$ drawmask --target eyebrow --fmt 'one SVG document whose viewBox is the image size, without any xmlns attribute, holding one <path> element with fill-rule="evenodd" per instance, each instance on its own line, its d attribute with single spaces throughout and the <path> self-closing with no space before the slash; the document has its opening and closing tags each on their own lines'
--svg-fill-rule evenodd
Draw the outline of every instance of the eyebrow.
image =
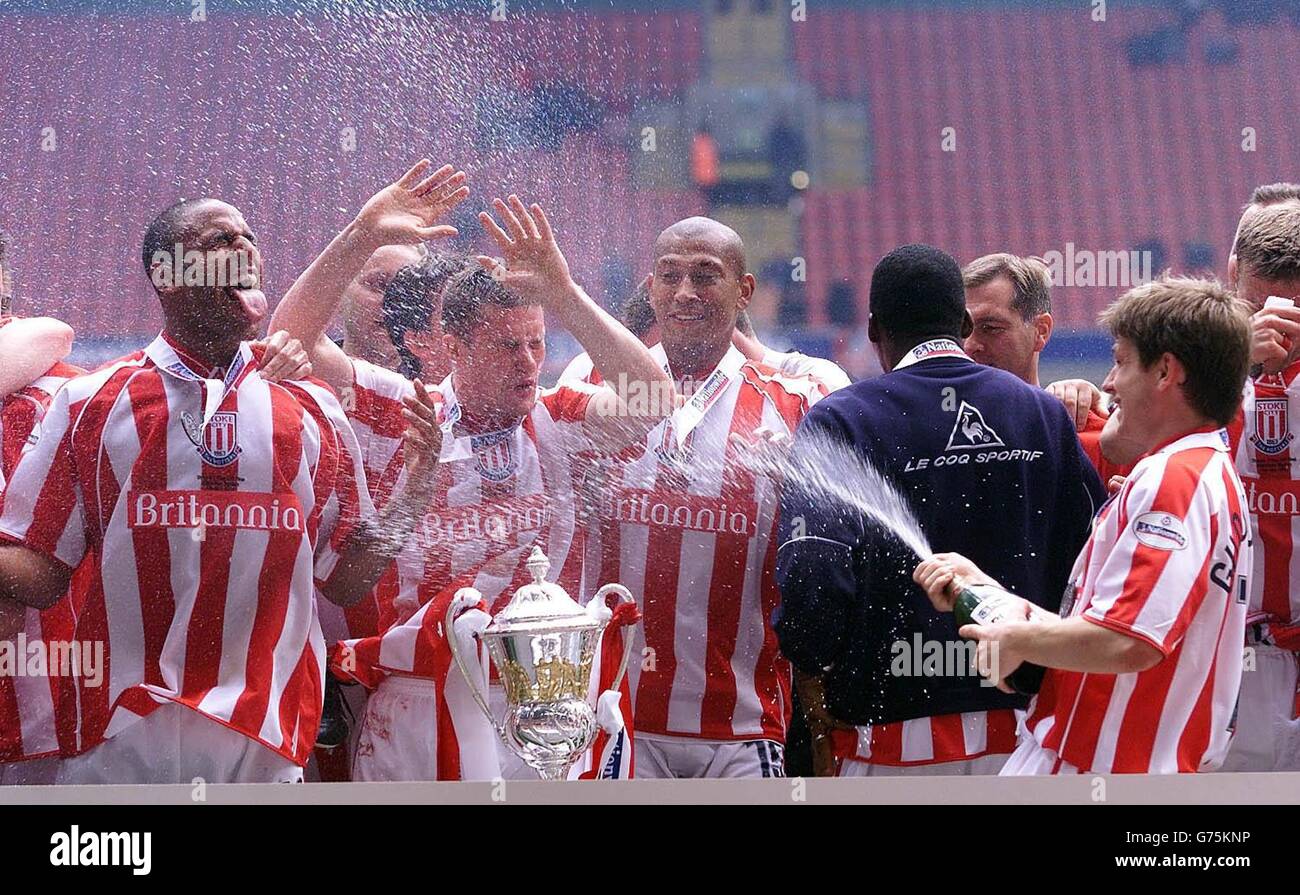
<svg viewBox="0 0 1300 895">
<path fill-rule="evenodd" d="M 218 224 L 210 224 L 198 233 L 200 241 L 206 241 L 214 235 L 223 235 L 230 231 L 225 227 Z M 255 234 L 250 227 L 245 226 L 244 228 L 235 227 L 231 228 L 237 235 L 244 235 L 254 240 L 256 239 Z"/>
<path fill-rule="evenodd" d="M 725 271 L 725 266 L 721 261 L 711 258 L 700 258 L 693 260 L 688 260 L 680 256 L 668 255 L 664 255 L 656 259 L 656 265 L 663 263 L 674 265 L 694 267 L 705 267 Z"/>
</svg>

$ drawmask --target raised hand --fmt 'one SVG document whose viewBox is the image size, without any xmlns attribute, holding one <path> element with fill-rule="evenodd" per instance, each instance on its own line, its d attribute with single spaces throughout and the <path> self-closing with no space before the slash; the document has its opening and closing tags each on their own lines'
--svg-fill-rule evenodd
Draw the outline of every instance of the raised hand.
<svg viewBox="0 0 1300 895">
<path fill-rule="evenodd" d="M 1251 364 L 1262 367 L 1262 372 L 1271 374 L 1281 371 L 1286 365 L 1296 344 L 1300 341 L 1300 307 L 1275 305 L 1265 307 L 1251 317 L 1252 339 Z"/>
<path fill-rule="evenodd" d="M 508 288 L 533 301 L 543 304 L 570 291 L 574 287 L 568 265 L 556 242 L 549 222 L 542 208 L 536 203 L 526 208 L 518 196 L 511 194 L 508 203 L 499 199 L 493 200 L 493 206 L 504 224 L 504 230 L 488 212 L 480 212 L 480 219 L 485 229 L 498 245 L 502 254 L 501 262 L 489 256 L 478 256 L 478 262 Z"/>
<path fill-rule="evenodd" d="M 406 468 L 409 493 L 413 496 L 428 497 L 436 480 L 435 475 L 441 450 L 443 434 L 437 419 L 437 411 L 426 387 L 418 377 L 413 383 L 415 394 L 403 398 L 403 416 L 407 424 L 403 439 L 403 457 Z"/>
<path fill-rule="evenodd" d="M 455 227 L 436 223 L 469 195 L 465 173 L 446 164 L 429 175 L 431 161 L 423 158 L 407 171 L 400 179 L 381 190 L 368 200 L 357 217 L 357 224 L 374 245 L 410 244 L 456 236 L 458 232 Z"/>
</svg>

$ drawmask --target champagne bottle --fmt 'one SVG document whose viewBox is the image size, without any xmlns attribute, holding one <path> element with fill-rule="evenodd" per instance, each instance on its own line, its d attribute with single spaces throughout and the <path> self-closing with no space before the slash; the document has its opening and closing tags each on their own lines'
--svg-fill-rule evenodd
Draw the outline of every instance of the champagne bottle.
<svg viewBox="0 0 1300 895">
<path fill-rule="evenodd" d="M 988 584 L 963 585 L 959 591 L 953 611 L 959 628 L 967 624 L 990 625 L 1014 618 L 1021 619 L 1018 598 L 1004 590 Z M 1044 667 L 1023 662 L 1006 680 L 1007 684 L 1020 695 L 1033 695 L 1039 691 L 1045 671 Z"/>
</svg>

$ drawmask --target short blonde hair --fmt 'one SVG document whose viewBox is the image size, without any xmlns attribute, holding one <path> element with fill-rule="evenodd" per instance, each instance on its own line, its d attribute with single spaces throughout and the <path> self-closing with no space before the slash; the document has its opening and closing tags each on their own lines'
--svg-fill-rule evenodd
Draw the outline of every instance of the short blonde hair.
<svg viewBox="0 0 1300 895">
<path fill-rule="evenodd" d="M 1147 368 L 1167 352 L 1177 358 L 1187 372 L 1183 390 L 1188 402 L 1199 412 L 1222 426 L 1236 418 L 1250 361 L 1251 336 L 1247 308 L 1218 281 L 1166 275 L 1126 292 L 1101 313 L 1100 323 L 1116 337 L 1133 342 L 1143 366 Z"/>
<path fill-rule="evenodd" d="M 1013 283 L 1014 293 L 1012 307 L 1026 323 L 1041 314 L 1051 312 L 1051 274 L 1048 265 L 1038 257 L 1022 257 L 1007 253 L 994 253 L 977 258 L 962 269 L 964 288 L 969 289 L 985 285 L 1000 276 L 1005 276 Z"/>
</svg>

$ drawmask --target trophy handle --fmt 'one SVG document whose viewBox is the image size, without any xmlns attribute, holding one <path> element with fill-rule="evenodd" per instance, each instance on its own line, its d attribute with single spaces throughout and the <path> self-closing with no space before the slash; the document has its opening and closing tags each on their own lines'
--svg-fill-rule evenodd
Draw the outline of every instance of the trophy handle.
<svg viewBox="0 0 1300 895">
<path fill-rule="evenodd" d="M 610 583 L 600 588 L 593 597 L 593 602 L 597 605 L 604 607 L 606 595 L 613 592 L 618 595 L 620 604 L 630 603 L 635 605 L 635 599 L 627 588 L 619 584 Z M 624 648 L 619 669 L 610 689 L 617 691 L 621 687 L 631 656 L 634 644 L 629 631 L 624 635 Z"/>
<path fill-rule="evenodd" d="M 455 624 L 458 617 L 467 609 L 477 606 L 482 599 L 482 595 L 472 588 L 465 587 L 457 591 L 444 617 L 444 630 L 454 661 L 467 684 L 473 698 L 486 718 L 503 742 L 508 742 L 504 729 L 494 718 L 488 703 L 460 650 Z"/>
</svg>

